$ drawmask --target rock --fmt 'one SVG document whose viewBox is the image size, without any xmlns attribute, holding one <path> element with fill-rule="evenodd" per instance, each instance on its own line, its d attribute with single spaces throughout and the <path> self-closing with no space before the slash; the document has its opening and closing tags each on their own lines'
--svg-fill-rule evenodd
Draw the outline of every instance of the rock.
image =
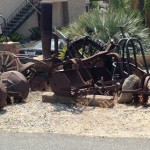
<svg viewBox="0 0 150 150">
<path fill-rule="evenodd" d="M 122 86 L 122 91 L 125 90 L 133 90 L 139 88 L 140 86 L 141 81 L 139 77 L 135 75 L 131 75 L 127 78 L 126 78 Z M 132 103 L 133 99 L 133 94 L 131 93 L 121 93 L 121 94 L 118 100 L 118 103 Z"/>
</svg>

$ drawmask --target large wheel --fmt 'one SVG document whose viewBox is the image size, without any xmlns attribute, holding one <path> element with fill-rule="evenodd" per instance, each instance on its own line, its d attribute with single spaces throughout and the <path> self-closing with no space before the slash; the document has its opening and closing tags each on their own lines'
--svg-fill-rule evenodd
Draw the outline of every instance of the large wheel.
<svg viewBox="0 0 150 150">
<path fill-rule="evenodd" d="M 98 40 L 94 40 L 89 37 L 82 37 L 78 39 L 77 40 L 70 43 L 68 51 L 66 53 L 65 58 L 69 57 L 70 58 L 86 58 L 95 54 L 100 51 L 104 51 L 106 46 L 103 42 Z"/>
<path fill-rule="evenodd" d="M 0 72 L 4 72 L 13 70 L 18 71 L 19 71 L 20 67 L 20 62 L 15 56 L 13 53 L 5 51 L 0 51 Z"/>
</svg>

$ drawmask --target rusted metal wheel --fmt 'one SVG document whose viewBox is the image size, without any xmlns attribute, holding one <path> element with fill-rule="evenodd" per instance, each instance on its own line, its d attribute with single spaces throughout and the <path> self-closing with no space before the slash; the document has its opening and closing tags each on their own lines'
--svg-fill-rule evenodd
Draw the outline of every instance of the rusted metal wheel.
<svg viewBox="0 0 150 150">
<path fill-rule="evenodd" d="M 5 51 L 0 51 L 0 72 L 4 72 L 8 71 L 13 70 L 19 71 L 20 66 L 20 62 L 13 53 Z"/>
<path fill-rule="evenodd" d="M 31 79 L 30 84 L 30 86 L 32 91 L 44 91 L 47 89 L 47 85 L 48 86 L 46 77 L 45 77 L 41 75 L 36 75 Z"/>
<path fill-rule="evenodd" d="M 6 104 L 6 100 L 7 96 L 6 89 L 5 89 L 3 84 L 2 83 L 1 81 L 0 84 L 0 109 L 4 107 Z"/>
<path fill-rule="evenodd" d="M 104 51 L 106 46 L 102 41 L 94 40 L 87 36 L 88 37 L 82 37 L 78 39 L 77 40 L 70 43 L 69 48 L 65 55 L 65 58 L 77 58 L 75 57 L 82 58 L 86 58 L 95 54 L 100 51 Z"/>
</svg>

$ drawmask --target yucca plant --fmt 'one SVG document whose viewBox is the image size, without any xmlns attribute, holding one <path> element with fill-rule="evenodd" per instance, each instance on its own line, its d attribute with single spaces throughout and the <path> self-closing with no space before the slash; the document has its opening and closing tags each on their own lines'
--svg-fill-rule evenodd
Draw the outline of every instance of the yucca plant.
<svg viewBox="0 0 150 150">
<path fill-rule="evenodd" d="M 86 13 L 79 17 L 79 19 L 75 22 L 69 25 L 69 26 L 62 29 L 62 32 L 64 32 L 64 34 L 70 38 L 75 39 L 80 36 L 87 35 L 87 36 L 91 36 L 94 38 L 103 40 L 105 42 L 109 41 L 110 38 L 113 38 L 118 39 L 120 35 L 121 34 L 119 29 L 118 26 L 125 26 L 126 28 L 126 32 L 130 35 L 128 36 L 136 37 L 143 41 L 143 43 L 145 43 L 149 42 L 149 29 L 144 27 L 143 23 L 143 19 L 140 13 L 134 11 L 128 11 L 128 13 L 126 13 L 122 10 L 108 11 L 102 11 L 98 9 L 95 9 L 95 10 L 89 13 Z M 89 28 L 90 30 L 92 32 L 89 32 Z"/>
<path fill-rule="evenodd" d="M 93 0 L 95 1 L 91 0 L 90 0 L 90 7 L 93 9 L 97 7 L 98 5 L 98 1 Z"/>
</svg>

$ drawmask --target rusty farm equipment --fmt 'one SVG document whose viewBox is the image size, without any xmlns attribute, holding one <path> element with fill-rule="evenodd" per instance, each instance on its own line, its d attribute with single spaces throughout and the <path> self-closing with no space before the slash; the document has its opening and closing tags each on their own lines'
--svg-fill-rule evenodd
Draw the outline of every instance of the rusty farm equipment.
<svg viewBox="0 0 150 150">
<path fill-rule="evenodd" d="M 56 32 L 57 35 L 62 38 L 66 41 L 68 49 L 64 60 L 59 60 L 56 54 L 54 58 L 53 55 L 52 57 L 49 45 L 51 38 L 54 38 L 57 46 L 58 37 L 52 35 L 52 23 L 50 24 L 48 23 L 52 22 L 52 14 L 51 10 L 52 8 L 52 4 L 44 3 L 41 6 L 42 13 L 41 16 L 41 26 L 43 49 L 43 56 L 44 60 L 49 60 L 51 65 L 49 67 L 49 72 L 48 77 L 50 86 L 53 92 L 58 95 L 65 96 L 75 96 L 91 94 L 91 93 L 96 94 L 105 94 L 105 92 L 111 93 L 116 90 L 121 88 L 123 83 L 125 79 L 129 77 L 130 75 L 135 74 L 142 80 L 140 88 L 137 90 L 138 92 L 134 89 L 127 91 L 121 91 L 124 92 L 128 92 L 132 93 L 133 92 L 137 95 L 141 94 L 143 98 L 143 105 L 147 100 L 145 99 L 149 93 L 148 89 L 146 88 L 148 81 L 149 73 L 147 63 L 145 57 L 143 48 L 141 42 L 137 39 L 133 38 L 129 38 L 123 37 L 117 44 L 112 42 L 108 45 L 102 43 L 97 45 L 97 43 L 92 41 L 87 37 L 81 39 L 73 42 L 68 39 L 59 32 Z M 143 59 L 144 65 L 142 66 L 137 60 L 136 53 L 137 55 L 137 48 L 138 48 Z M 88 48 L 88 57 L 86 54 L 86 46 L 91 45 L 94 47 L 94 52 Z M 51 15 L 50 20 L 45 19 L 48 13 L 50 17 Z"/>
<path fill-rule="evenodd" d="M 93 40 L 89 37 L 83 37 L 75 41 L 72 41 L 66 38 L 62 33 L 57 30 L 53 34 L 52 29 L 52 4 L 44 2 L 45 3 L 41 3 L 41 29 L 42 41 L 43 55 L 42 59 L 35 59 L 20 57 L 12 56 L 6 53 L 8 52 L 0 52 L 0 54 L 4 57 L 0 57 L 1 65 L 1 72 L 8 71 L 12 69 L 21 72 L 27 79 L 30 85 L 31 90 L 37 90 L 41 91 L 45 90 L 48 85 L 54 93 L 60 96 L 65 96 L 76 97 L 91 94 L 101 94 L 99 95 L 112 94 L 119 90 L 121 90 L 124 80 L 133 74 L 137 75 L 141 80 L 141 85 L 138 87 L 134 87 L 131 89 L 122 91 L 122 93 L 133 93 L 134 97 L 138 98 L 140 94 L 142 97 L 142 104 L 145 105 L 150 94 L 148 87 L 148 84 L 150 80 L 150 76 L 147 64 L 145 57 L 144 50 L 141 43 L 138 39 L 132 38 L 123 38 L 118 41 L 118 43 L 110 42 L 108 45 L 100 41 Z M 61 59 L 58 55 L 58 38 L 63 38 L 67 45 L 67 50 L 64 59 Z M 143 62 L 143 67 L 137 60 L 137 48 L 141 55 Z M 50 43 L 52 39 L 55 41 L 55 52 L 51 52 Z M 28 95 L 28 87 L 25 95 Z M 49 18 L 50 20 L 47 19 L 47 16 L 51 16 Z M 20 63 L 20 59 L 22 63 Z M 21 94 L 21 90 L 19 93 Z"/>
<path fill-rule="evenodd" d="M 13 53 L 5 51 L 0 51 L 0 73 L 1 71 L 0 78 L 0 108 L 2 108 L 5 106 L 6 102 L 10 101 L 13 97 L 14 101 L 13 99 L 14 102 L 20 102 L 24 100 L 22 99 L 26 99 L 29 93 L 29 81 L 34 72 L 33 69 L 32 70 L 34 64 L 30 62 L 26 63 L 27 64 L 22 64 L 20 61 Z"/>
<path fill-rule="evenodd" d="M 29 93 L 29 84 L 27 80 L 23 74 L 17 71 L 8 71 L 6 72 L 5 72 L 1 74 L 0 89 L 0 109 L 4 107 L 6 104 L 7 103 L 11 102 L 18 103 L 16 102 L 21 102 L 25 99 L 26 99 Z"/>
</svg>

